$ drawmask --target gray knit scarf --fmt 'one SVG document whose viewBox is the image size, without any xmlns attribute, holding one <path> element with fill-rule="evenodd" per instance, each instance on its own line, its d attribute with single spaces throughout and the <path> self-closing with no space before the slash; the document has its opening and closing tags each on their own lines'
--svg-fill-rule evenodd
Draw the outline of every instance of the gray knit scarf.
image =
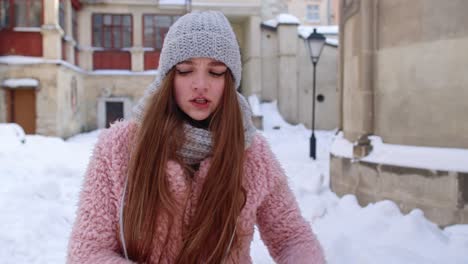
<svg viewBox="0 0 468 264">
<path fill-rule="evenodd" d="M 195 127 L 185 122 L 184 126 L 185 140 L 184 144 L 178 153 L 186 164 L 190 165 L 197 164 L 210 155 L 212 151 L 212 144 L 213 144 L 211 132 L 205 129 Z M 240 108 L 242 113 L 245 139 L 245 148 L 248 148 L 256 131 L 252 121 L 252 112 L 245 98 L 241 94 L 237 93 Z"/>
</svg>

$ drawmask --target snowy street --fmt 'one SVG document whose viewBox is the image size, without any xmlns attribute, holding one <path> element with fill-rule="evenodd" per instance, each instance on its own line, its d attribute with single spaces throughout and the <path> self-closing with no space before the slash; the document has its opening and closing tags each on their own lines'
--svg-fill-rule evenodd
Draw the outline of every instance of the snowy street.
<svg viewBox="0 0 468 264">
<path fill-rule="evenodd" d="M 309 143 L 310 131 L 302 125 L 292 126 L 283 121 L 276 108 L 275 103 L 261 104 L 261 111 L 264 116 L 264 134 L 285 170 L 305 218 L 310 221 L 313 229 L 324 248 L 328 263 L 336 264 L 407 263 L 428 263 L 457 264 L 468 263 L 468 225 L 457 225 L 442 229 L 425 218 L 422 210 L 415 210 L 404 216 L 392 201 L 383 201 L 363 207 L 359 206 L 355 196 L 349 195 L 339 198 L 329 189 L 329 154 L 336 131 L 316 131 L 318 142 L 318 160 L 314 161 L 309 158 Z M 97 139 L 99 130 L 73 137 L 65 141 L 59 138 L 36 136 L 27 136 L 25 145 L 0 140 L 0 263 L 46 263 L 51 264 L 65 263 L 68 239 L 74 219 L 81 184 L 92 149 Z M 251 254 L 255 263 L 274 263 L 257 234 L 251 248 Z"/>
</svg>

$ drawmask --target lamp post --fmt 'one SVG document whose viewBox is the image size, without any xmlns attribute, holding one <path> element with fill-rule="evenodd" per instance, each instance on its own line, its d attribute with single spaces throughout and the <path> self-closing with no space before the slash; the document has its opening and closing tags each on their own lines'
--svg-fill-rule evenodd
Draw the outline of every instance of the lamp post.
<svg viewBox="0 0 468 264">
<path fill-rule="evenodd" d="M 306 49 L 307 49 L 313 65 L 313 84 L 312 107 L 312 132 L 310 140 L 310 157 L 316 160 L 316 149 L 315 126 L 315 119 L 316 83 L 316 66 L 318 62 L 320 56 L 325 43 L 326 38 L 322 34 L 318 33 L 314 27 L 313 33 L 309 35 L 309 36 L 305 41 Z"/>
</svg>

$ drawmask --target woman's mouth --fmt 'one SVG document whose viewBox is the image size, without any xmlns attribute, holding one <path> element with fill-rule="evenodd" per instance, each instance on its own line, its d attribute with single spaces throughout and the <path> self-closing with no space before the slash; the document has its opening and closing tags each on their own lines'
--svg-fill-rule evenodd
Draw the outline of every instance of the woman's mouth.
<svg viewBox="0 0 468 264">
<path fill-rule="evenodd" d="M 190 101 L 193 105 L 199 108 L 203 108 L 208 106 L 210 101 L 205 98 L 195 98 Z"/>
</svg>

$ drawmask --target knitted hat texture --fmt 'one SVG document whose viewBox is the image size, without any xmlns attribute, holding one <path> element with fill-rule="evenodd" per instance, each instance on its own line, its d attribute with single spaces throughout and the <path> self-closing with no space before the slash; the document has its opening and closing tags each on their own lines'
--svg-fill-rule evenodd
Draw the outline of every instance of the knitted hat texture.
<svg viewBox="0 0 468 264">
<path fill-rule="evenodd" d="M 146 103 L 148 99 L 158 88 L 170 69 L 178 63 L 192 58 L 201 57 L 211 58 L 222 62 L 229 68 L 233 75 L 235 83 L 235 87 L 239 88 L 241 77 L 241 60 L 239 46 L 231 26 L 224 14 L 218 11 L 194 11 L 179 18 L 170 28 L 164 41 L 163 47 L 160 56 L 158 73 L 153 83 L 147 88 L 143 97 L 134 109 L 134 115 L 137 120 L 141 120 Z"/>
</svg>

